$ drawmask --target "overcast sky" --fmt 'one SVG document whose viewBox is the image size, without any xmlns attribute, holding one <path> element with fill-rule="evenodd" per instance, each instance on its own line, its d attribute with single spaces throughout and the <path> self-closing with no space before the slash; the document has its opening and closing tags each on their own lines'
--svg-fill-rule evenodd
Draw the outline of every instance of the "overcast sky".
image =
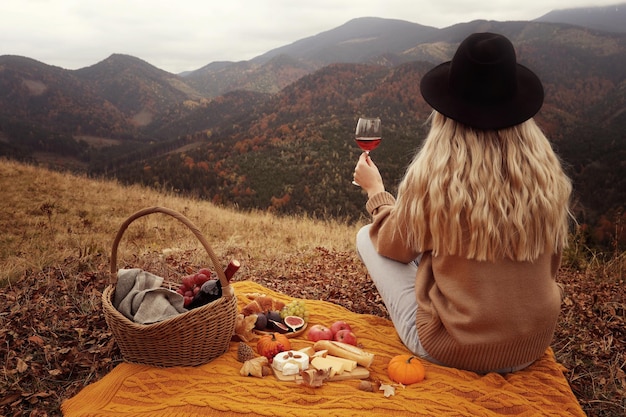
<svg viewBox="0 0 626 417">
<path fill-rule="evenodd" d="M 268 51 L 337 27 L 354 18 L 370 16 L 397 19 L 440 28 L 477 19 L 500 20 L 532 20 L 556 9 L 590 6 L 599 6 L 623 3 L 622 0 L 329 0 L 50 0 L 0 0 L 0 55 L 22 55 L 48 64 L 70 69 L 76 69 L 96 64 L 114 53 L 122 53 L 140 58 L 161 69 L 174 73 L 197 69 L 211 62 L 249 60 Z"/>
</svg>

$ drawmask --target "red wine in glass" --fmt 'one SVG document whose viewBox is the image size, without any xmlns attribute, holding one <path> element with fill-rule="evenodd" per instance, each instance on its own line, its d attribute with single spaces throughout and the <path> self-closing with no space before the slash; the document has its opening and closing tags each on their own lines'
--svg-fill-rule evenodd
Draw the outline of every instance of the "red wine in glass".
<svg viewBox="0 0 626 417">
<path fill-rule="evenodd" d="M 380 143 L 382 138 L 357 137 L 356 140 L 358 146 L 364 151 L 368 152 L 374 150 Z"/>
<path fill-rule="evenodd" d="M 358 121 L 355 132 L 355 139 L 358 146 L 369 155 L 369 152 L 377 148 L 380 143 L 382 138 L 381 129 L 381 123 L 380 118 L 361 117 Z M 359 184 L 352 180 L 353 184 L 358 186 Z"/>
</svg>

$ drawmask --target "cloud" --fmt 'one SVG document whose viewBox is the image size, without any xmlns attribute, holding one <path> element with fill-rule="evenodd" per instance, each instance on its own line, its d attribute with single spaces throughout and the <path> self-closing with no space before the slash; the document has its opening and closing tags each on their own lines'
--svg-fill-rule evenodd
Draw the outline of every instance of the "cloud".
<svg viewBox="0 0 626 417">
<path fill-rule="evenodd" d="M 430 26 L 441 27 L 477 19 L 502 20 L 531 20 L 558 8 L 615 4 L 609 0 L 569 0 L 567 6 L 560 0 L 444 0 L 417 3 L 413 0 L 318 0 L 314 2 L 302 2 L 291 0 L 225 0 L 218 4 L 202 0 L 3 0 L 0 18 L 0 53 L 27 56 L 49 64 L 71 69 L 92 65 L 115 53 L 123 53 L 138 57 L 162 69 L 175 73 L 199 68 L 211 62 L 249 60 L 270 50 L 337 27 L 354 18 L 370 16 L 399 19 Z"/>
</svg>

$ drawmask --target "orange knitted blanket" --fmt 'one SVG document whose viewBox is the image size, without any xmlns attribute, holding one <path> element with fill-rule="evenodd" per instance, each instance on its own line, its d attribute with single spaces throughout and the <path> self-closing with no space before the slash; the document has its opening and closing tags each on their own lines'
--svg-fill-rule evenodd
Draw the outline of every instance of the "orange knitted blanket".
<svg viewBox="0 0 626 417">
<path fill-rule="evenodd" d="M 394 395 L 386 397 L 382 391 L 368 392 L 360 390 L 358 380 L 327 382 L 320 388 L 311 388 L 291 382 L 280 381 L 271 375 L 261 378 L 239 376 L 241 365 L 236 359 L 237 343 L 232 342 L 229 352 L 207 364 L 192 368 L 160 368 L 124 363 L 62 404 L 63 415 L 67 417 L 160 416 L 176 417 L 211 416 L 361 416 L 365 415 L 422 416 L 460 415 L 465 416 L 495 416 L 500 415 L 531 416 L 585 416 L 563 374 L 564 368 L 556 362 L 550 349 L 534 364 L 526 370 L 506 375 L 493 374 L 481 375 L 425 363 L 426 379 L 422 382 L 404 387 L 396 386 Z M 390 321 L 379 317 L 353 313 L 340 306 L 324 301 L 307 301 L 311 323 L 331 324 L 336 320 L 344 319 L 350 323 L 364 349 L 376 354 L 369 378 L 389 383 L 385 366 L 394 355 L 409 353 L 399 340 Z M 245 293 L 263 293 L 284 301 L 291 301 L 286 295 L 274 292 L 255 283 L 248 281 L 233 283 L 240 307 L 248 303 Z M 299 349 L 312 344 L 301 337 L 291 339 L 293 348 Z"/>
</svg>

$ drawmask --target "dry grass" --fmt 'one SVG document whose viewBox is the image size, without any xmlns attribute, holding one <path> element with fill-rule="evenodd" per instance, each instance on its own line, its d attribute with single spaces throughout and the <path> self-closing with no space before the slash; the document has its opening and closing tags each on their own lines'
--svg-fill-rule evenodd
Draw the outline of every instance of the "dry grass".
<svg viewBox="0 0 626 417">
<path fill-rule="evenodd" d="M 94 180 L 46 170 L 0 159 L 0 299 L 11 301 L 0 312 L 0 352 L 3 366 L 0 378 L 0 397 L 0 414 L 28 405 L 24 412 L 33 415 L 59 415 L 58 403 L 110 371 L 120 357 L 102 318 L 99 295 L 107 279 L 111 244 L 120 225 L 134 211 L 151 206 L 164 206 L 182 213 L 200 228 L 223 261 L 234 257 L 243 262 L 236 280 L 249 279 L 296 297 L 326 299 L 358 312 L 384 316 L 386 311 L 354 252 L 354 237 L 360 225 L 291 217 L 280 218 L 264 212 L 242 212 L 137 186 L 122 186 L 112 181 Z M 626 412 L 626 330 L 626 293 L 623 277 L 626 255 L 617 253 L 607 261 L 574 244 L 567 263 L 577 267 L 561 270 L 560 277 L 567 294 L 553 346 L 559 361 L 567 368 L 565 375 L 588 416 L 624 416 Z M 132 223 L 121 240 L 119 266 L 132 264 L 165 276 L 179 274 L 187 268 L 207 264 L 208 259 L 195 237 L 180 223 L 162 214 L 153 214 Z M 33 353 L 33 334 L 40 334 L 46 342 L 46 360 Z M 19 371 L 20 360 L 29 369 Z"/>
<path fill-rule="evenodd" d="M 335 221 L 320 221 L 302 217 L 288 217 L 280 218 L 265 212 L 240 212 L 211 204 L 137 186 L 122 186 L 112 181 L 92 180 L 64 173 L 55 172 L 0 159 L 0 187 L 3 191 L 0 200 L 0 227 L 3 232 L 0 236 L 0 282 L 21 277 L 25 270 L 38 271 L 58 264 L 68 257 L 88 258 L 110 253 L 112 242 L 122 222 L 133 212 L 146 207 L 163 206 L 180 212 L 197 226 L 209 241 L 215 251 L 225 257 L 234 257 L 249 265 L 308 251 L 320 246 L 337 251 L 352 251 L 358 225 L 351 226 Z M 140 256 L 153 251 L 190 251 L 201 247 L 196 238 L 181 223 L 179 227 L 163 227 L 170 222 L 176 224 L 176 220 L 162 214 L 153 214 L 132 223 L 125 233 L 119 249 L 120 259 L 134 254 Z M 191 259 L 199 264 L 206 262 L 205 252 L 201 251 L 195 255 L 204 259 Z"/>
</svg>

